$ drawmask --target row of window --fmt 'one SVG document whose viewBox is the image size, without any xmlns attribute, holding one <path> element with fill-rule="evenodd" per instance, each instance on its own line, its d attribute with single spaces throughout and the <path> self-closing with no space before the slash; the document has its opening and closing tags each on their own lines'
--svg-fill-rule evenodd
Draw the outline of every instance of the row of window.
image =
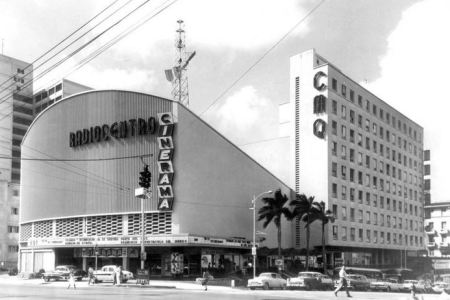
<svg viewBox="0 0 450 300">
<path fill-rule="evenodd" d="M 399 183 L 393 181 L 385 180 L 383 176 L 379 177 L 372 175 L 368 173 L 364 174 L 362 171 L 342 165 L 341 165 L 339 170 L 337 162 L 332 162 L 331 167 L 331 175 L 336 178 L 339 178 L 343 180 L 347 180 L 352 183 L 356 183 L 362 186 L 383 192 L 389 193 L 395 196 L 396 195 L 403 198 L 418 201 L 420 197 L 418 191 L 407 187 L 408 179 L 406 172 L 405 173 L 405 185 L 403 186 Z M 417 182 L 417 176 L 413 177 L 410 173 L 410 184 L 418 185 Z M 333 190 L 337 193 L 337 189 Z M 347 174 L 347 170 L 349 171 Z"/>
<path fill-rule="evenodd" d="M 394 162 L 398 162 L 401 166 L 402 164 L 406 167 L 413 168 L 417 169 L 419 165 L 417 161 L 421 161 L 422 154 L 421 150 L 417 151 L 417 146 L 409 144 L 411 147 L 411 151 L 409 153 L 420 158 L 417 160 L 415 158 L 409 157 L 401 152 L 387 146 L 380 142 L 375 139 L 371 139 L 369 136 L 365 136 L 361 133 L 352 129 L 349 129 L 349 134 L 348 138 L 350 143 L 358 145 L 358 146 L 374 153 L 378 155 L 379 154 L 387 159 L 390 159 Z M 337 136 L 338 134 L 338 123 L 334 120 L 332 120 L 331 125 L 331 131 L 332 135 Z M 340 138 L 347 141 L 347 129 L 346 125 L 341 125 Z"/>
<path fill-rule="evenodd" d="M 335 217 L 339 220 L 369 224 L 377 226 L 402 229 L 414 231 L 419 231 L 419 229 L 423 227 L 423 222 L 421 221 L 408 220 L 407 218 L 403 219 L 402 217 L 393 216 L 382 213 L 377 212 L 365 211 L 351 207 L 348 210 L 347 206 L 341 206 L 341 210 L 339 215 L 337 204 L 333 204 L 332 211 Z"/>
<path fill-rule="evenodd" d="M 366 99 L 363 106 L 363 98 L 360 94 L 357 97 L 357 105 L 362 108 L 366 110 L 366 112 L 378 118 L 387 124 L 409 136 L 417 142 L 422 142 L 422 138 L 421 134 L 400 120 L 401 117 L 396 118 L 395 116 L 390 114 L 388 111 L 384 111 L 382 108 L 378 108 L 375 104 L 371 104 L 369 100 Z M 347 88 L 345 84 L 341 84 L 341 96 L 347 100 Z M 349 89 L 349 100 L 353 103 L 355 103 L 355 92 L 351 89 Z M 336 79 L 332 77 L 332 89 L 337 92 L 338 88 L 338 84 Z"/>
<path fill-rule="evenodd" d="M 365 158 L 365 166 L 368 168 L 373 168 L 374 171 L 378 171 L 394 178 L 399 178 L 397 179 L 402 180 L 402 171 L 403 173 L 403 179 L 405 183 L 408 181 L 407 172 L 406 170 L 402 170 L 394 165 L 382 160 L 384 152 L 371 158 L 371 156 L 360 151 L 356 152 L 354 148 L 348 147 L 347 151 L 347 145 L 343 144 L 340 147 L 340 155 L 339 157 L 343 160 L 348 160 L 353 163 L 356 163 L 361 166 L 363 165 L 363 158 Z M 415 185 L 422 186 L 418 176 L 414 175 L 410 172 L 409 175 L 410 183 Z M 420 164 L 416 160 L 412 161 L 411 158 L 409 160 L 410 170 L 420 171 Z M 338 156 L 338 143 L 335 141 L 331 141 L 331 154 L 336 157 Z M 398 159 L 401 161 L 401 154 Z M 388 160 L 391 155 L 387 155 Z M 404 156 L 404 161 L 406 161 L 406 156 Z M 393 155 L 395 155 L 395 151 L 394 149 Z"/>
<path fill-rule="evenodd" d="M 402 207 L 405 214 L 408 214 L 408 210 L 411 215 L 422 217 L 423 215 L 423 208 L 420 206 L 409 204 L 405 201 L 404 206 L 402 201 L 394 199 L 391 200 L 388 196 L 386 199 L 386 206 L 385 203 L 385 196 L 379 196 L 374 193 L 372 194 L 368 192 L 365 193 L 365 203 L 364 200 L 364 192 L 361 190 L 355 190 L 354 188 L 350 188 L 350 201 L 355 202 L 356 197 L 359 204 L 364 204 L 371 207 L 389 210 L 391 210 L 394 212 L 398 211 L 398 212 L 402 213 Z M 341 200 L 347 200 L 346 193 L 347 187 L 342 186 L 342 196 Z M 336 187 L 333 183 L 332 189 L 337 188 L 337 184 Z M 332 194 L 333 198 L 337 198 L 334 193 Z"/>
<path fill-rule="evenodd" d="M 56 92 L 60 91 L 62 88 L 62 83 L 59 84 L 55 86 L 56 87 L 50 88 L 47 92 L 46 90 L 41 92 L 41 93 L 35 95 L 35 101 L 36 103 L 46 99 L 46 98 L 50 96 Z"/>
<path fill-rule="evenodd" d="M 348 234 L 348 230 L 347 226 L 341 226 L 340 236 L 340 240 L 345 241 L 352 241 L 383 244 L 402 245 L 419 246 L 423 246 L 423 237 L 421 237 L 410 235 L 387 232 L 374 230 L 350 227 L 350 231 Z M 333 239 L 338 240 L 339 238 L 339 225 L 333 225 L 332 230 Z"/>
<path fill-rule="evenodd" d="M 17 245 L 9 245 L 8 248 L 8 252 L 13 253 L 17 253 L 19 250 L 19 246 Z"/>
</svg>

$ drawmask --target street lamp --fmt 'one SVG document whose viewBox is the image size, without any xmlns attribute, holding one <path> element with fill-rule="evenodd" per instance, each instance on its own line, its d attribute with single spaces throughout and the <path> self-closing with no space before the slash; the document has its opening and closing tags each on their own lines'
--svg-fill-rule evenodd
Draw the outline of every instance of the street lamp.
<svg viewBox="0 0 450 300">
<path fill-rule="evenodd" d="M 95 270 L 97 270 L 98 262 L 98 247 L 96 243 L 94 247 L 95 261 Z"/>
<path fill-rule="evenodd" d="M 268 194 L 270 194 L 274 191 L 270 190 L 260 194 L 257 196 L 253 196 L 252 204 L 253 216 L 253 244 L 252 248 L 253 264 L 253 278 L 257 277 L 256 276 L 256 255 L 257 257 L 256 248 L 256 200 L 263 195 Z"/>
</svg>

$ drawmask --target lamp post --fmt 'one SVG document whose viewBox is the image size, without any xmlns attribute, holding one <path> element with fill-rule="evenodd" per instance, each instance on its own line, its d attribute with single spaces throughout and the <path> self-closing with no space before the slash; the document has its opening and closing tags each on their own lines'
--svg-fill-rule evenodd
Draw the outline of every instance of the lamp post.
<svg viewBox="0 0 450 300">
<path fill-rule="evenodd" d="M 329 222 L 334 223 L 335 219 L 333 212 L 329 210 L 325 210 L 325 202 L 321 201 L 320 204 L 323 210 L 324 215 L 324 219 L 322 219 L 322 260 L 324 272 L 325 275 L 327 271 L 327 264 L 325 246 L 325 237 L 324 233 L 325 229 L 325 225 Z"/>
<path fill-rule="evenodd" d="M 98 262 L 98 247 L 96 243 L 94 247 L 95 261 L 95 270 L 97 270 Z"/>
<path fill-rule="evenodd" d="M 272 191 L 270 190 L 260 194 L 257 196 L 253 196 L 252 204 L 253 216 L 253 244 L 252 248 L 253 264 L 253 278 L 257 277 L 256 276 L 256 258 L 257 254 L 256 249 L 256 200 L 263 195 L 272 193 Z"/>
</svg>

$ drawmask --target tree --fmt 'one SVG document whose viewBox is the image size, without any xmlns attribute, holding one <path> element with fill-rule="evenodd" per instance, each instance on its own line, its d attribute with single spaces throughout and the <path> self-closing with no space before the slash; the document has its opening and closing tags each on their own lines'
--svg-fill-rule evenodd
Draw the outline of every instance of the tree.
<svg viewBox="0 0 450 300">
<path fill-rule="evenodd" d="M 306 224 L 310 224 L 311 214 L 311 210 L 313 206 L 314 197 L 308 197 L 304 194 L 297 194 L 295 199 L 290 202 L 290 205 L 294 207 L 289 218 L 291 220 L 297 218 Z M 306 258 L 305 267 L 307 271 L 309 268 L 309 248 L 310 234 L 310 230 L 309 226 L 306 226 Z"/>
<path fill-rule="evenodd" d="M 333 211 L 327 210 L 325 208 L 325 204 L 322 200 L 320 203 L 316 202 L 312 203 L 311 211 L 309 216 L 309 220 L 307 222 L 306 227 L 309 228 L 309 225 L 316 221 L 317 220 L 321 220 L 322 224 L 322 256 L 324 269 L 324 273 L 326 273 L 326 267 L 327 265 L 325 249 L 325 237 L 324 233 L 325 229 L 325 225 L 329 223 L 330 221 L 333 222 L 335 218 L 332 212 Z"/>
<path fill-rule="evenodd" d="M 274 192 L 273 197 L 265 197 L 260 200 L 264 203 L 264 206 L 259 209 L 258 214 L 258 222 L 264 219 L 263 228 L 266 228 L 272 221 L 277 228 L 278 253 L 278 257 L 281 258 L 281 220 L 282 216 L 286 217 L 286 218 L 290 217 L 290 211 L 288 207 L 284 207 L 288 200 L 287 196 L 282 194 L 280 188 Z"/>
</svg>

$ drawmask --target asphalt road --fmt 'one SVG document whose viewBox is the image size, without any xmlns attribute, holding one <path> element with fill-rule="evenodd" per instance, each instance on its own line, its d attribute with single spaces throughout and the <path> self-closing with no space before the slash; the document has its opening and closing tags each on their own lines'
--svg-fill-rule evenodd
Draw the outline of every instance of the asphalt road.
<svg viewBox="0 0 450 300">
<path fill-rule="evenodd" d="M 90 300 L 93 299 L 117 300 L 152 299 L 184 299 L 188 300 L 203 299 L 226 300 L 224 299 L 267 300 L 300 299 L 310 300 L 349 299 L 343 292 L 336 298 L 332 292 L 312 291 L 282 291 L 278 290 L 260 291 L 261 290 L 253 291 L 242 289 L 235 289 L 227 288 L 215 289 L 212 287 L 207 291 L 203 291 L 200 286 L 194 289 L 170 288 L 117 287 L 108 285 L 100 286 L 91 286 L 81 285 L 76 290 L 72 289 L 67 289 L 65 284 L 51 285 L 9 285 L 6 283 L 0 283 L 0 299 L 16 300 L 17 299 L 44 300 L 59 299 L 57 300 L 76 299 Z M 411 300 L 410 294 L 389 293 L 379 292 L 352 292 L 353 299 L 363 299 L 372 300 L 376 299 L 387 300 L 391 299 L 396 300 Z M 429 300 L 450 300 L 450 295 L 430 295 L 418 295 L 418 299 Z"/>
</svg>

